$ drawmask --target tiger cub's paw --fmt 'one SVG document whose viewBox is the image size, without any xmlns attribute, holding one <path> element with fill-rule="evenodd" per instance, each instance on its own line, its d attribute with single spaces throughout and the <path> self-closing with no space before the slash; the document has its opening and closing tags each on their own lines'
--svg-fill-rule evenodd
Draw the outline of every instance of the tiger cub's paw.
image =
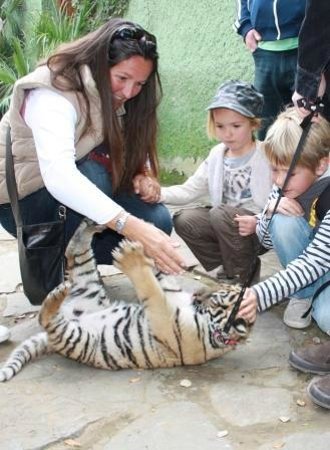
<svg viewBox="0 0 330 450">
<path fill-rule="evenodd" d="M 141 243 L 127 240 L 122 240 L 119 245 L 112 253 L 114 260 L 114 265 L 121 271 L 126 274 L 134 270 L 140 269 L 146 266 L 153 267 L 154 265 L 153 261 L 144 254 L 143 247 Z"/>
<path fill-rule="evenodd" d="M 71 282 L 68 280 L 66 280 L 60 284 L 56 287 L 48 294 L 47 299 L 49 301 L 57 303 L 61 303 L 67 296 L 71 287 Z"/>
</svg>

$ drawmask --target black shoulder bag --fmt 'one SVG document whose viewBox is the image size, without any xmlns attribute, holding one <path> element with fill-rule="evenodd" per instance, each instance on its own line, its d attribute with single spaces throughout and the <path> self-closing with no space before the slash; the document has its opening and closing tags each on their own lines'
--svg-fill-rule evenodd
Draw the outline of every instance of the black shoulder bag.
<svg viewBox="0 0 330 450">
<path fill-rule="evenodd" d="M 28 225 L 23 225 L 19 205 L 11 142 L 10 127 L 8 127 L 6 141 L 6 183 L 13 214 L 16 224 L 17 231 L 18 249 L 20 269 L 23 287 L 24 292 L 31 304 L 40 305 L 50 291 L 64 280 L 65 252 L 64 238 L 65 234 L 65 220 L 66 210 L 64 206 L 59 205 L 59 220 L 45 223 Z"/>
</svg>

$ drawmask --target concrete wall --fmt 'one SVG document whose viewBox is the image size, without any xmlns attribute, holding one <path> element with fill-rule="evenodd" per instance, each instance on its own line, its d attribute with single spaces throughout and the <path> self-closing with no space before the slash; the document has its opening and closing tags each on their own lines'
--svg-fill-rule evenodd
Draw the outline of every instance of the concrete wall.
<svg viewBox="0 0 330 450">
<path fill-rule="evenodd" d="M 179 154 L 183 157 L 205 156 L 212 145 L 206 136 L 205 130 L 206 116 L 205 108 L 221 82 L 231 78 L 239 78 L 249 81 L 253 80 L 253 61 L 251 56 L 246 50 L 241 39 L 232 28 L 236 12 L 234 0 L 131 0 L 127 17 L 135 20 L 157 36 L 160 56 L 160 69 L 164 93 L 159 115 L 161 127 L 159 146 L 161 156 L 168 160 Z"/>
</svg>

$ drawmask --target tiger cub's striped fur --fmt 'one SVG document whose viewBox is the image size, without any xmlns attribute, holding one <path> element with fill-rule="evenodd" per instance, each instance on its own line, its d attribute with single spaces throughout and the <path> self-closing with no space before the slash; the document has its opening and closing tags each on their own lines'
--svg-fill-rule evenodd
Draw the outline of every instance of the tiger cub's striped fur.
<svg viewBox="0 0 330 450">
<path fill-rule="evenodd" d="M 46 330 L 23 342 L 13 353 L 0 371 L 0 381 L 8 380 L 18 373 L 28 361 L 43 354 L 55 352 L 74 360 L 94 367 L 112 370 L 127 368 L 144 368 L 171 367 L 181 365 L 200 364 L 223 355 L 227 351 L 233 348 L 236 341 L 247 336 L 248 328 L 242 319 L 237 319 L 229 331 L 229 345 L 225 345 L 221 337 L 221 333 L 228 319 L 230 312 L 238 297 L 241 288 L 223 284 L 218 291 L 192 294 L 181 290 L 173 276 L 154 275 L 152 261 L 144 255 L 141 244 L 125 241 L 113 253 L 115 264 L 129 277 L 135 288 L 139 303 L 115 302 L 111 304 L 98 271 L 91 247 L 91 241 L 94 233 L 102 228 L 84 220 L 69 243 L 67 250 L 68 268 L 69 279 L 50 292 L 43 303 L 39 316 L 39 322 Z"/>
</svg>

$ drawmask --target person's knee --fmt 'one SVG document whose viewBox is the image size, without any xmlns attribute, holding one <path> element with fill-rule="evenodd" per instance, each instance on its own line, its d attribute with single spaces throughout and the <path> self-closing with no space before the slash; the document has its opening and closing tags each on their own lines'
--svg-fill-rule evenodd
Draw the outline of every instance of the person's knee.
<svg viewBox="0 0 330 450">
<path fill-rule="evenodd" d="M 191 235 L 192 232 L 193 234 L 194 228 L 186 215 L 184 211 L 179 211 L 173 215 L 173 222 L 174 228 L 176 232 L 179 236 Z"/>
<path fill-rule="evenodd" d="M 126 209 L 133 214 L 145 221 L 151 223 L 155 226 L 163 231 L 170 236 L 173 228 L 173 224 L 170 212 L 163 204 L 151 204 L 138 200 L 138 203 L 134 205 L 133 211 L 127 203 Z M 122 206 L 124 204 L 120 203 Z"/>
<path fill-rule="evenodd" d="M 271 236 L 277 239 L 282 239 L 290 242 L 294 238 L 308 238 L 310 234 L 310 230 L 308 225 L 305 219 L 301 217 L 293 216 L 288 216 L 281 214 L 275 214 L 272 219 L 269 228 Z"/>
<path fill-rule="evenodd" d="M 175 213 L 173 217 L 173 222 L 175 230 L 178 235 L 183 238 L 193 239 L 198 238 L 201 232 L 201 228 L 199 224 L 196 215 L 196 211 L 188 209 L 186 210 L 181 210 Z"/>
<path fill-rule="evenodd" d="M 158 205 L 154 215 L 153 214 L 153 219 L 152 221 L 156 227 L 157 227 L 169 235 L 171 234 L 173 228 L 173 224 L 171 216 L 169 211 L 165 206 L 160 204 L 161 205 Z"/>
<path fill-rule="evenodd" d="M 313 307 L 312 317 L 316 322 L 319 328 L 326 334 L 330 335 L 330 305 L 329 300 L 330 290 L 328 287 L 320 296 L 320 297 L 315 300 Z"/>
<path fill-rule="evenodd" d="M 329 310 L 327 315 L 321 315 L 316 312 L 317 313 L 313 313 L 313 318 L 316 322 L 318 326 L 322 331 L 330 336 L 330 312 Z"/>
<path fill-rule="evenodd" d="M 224 231 L 228 229 L 228 227 L 232 228 L 236 226 L 235 225 L 234 218 L 236 214 L 236 208 L 232 207 L 225 205 L 227 206 L 213 207 L 210 211 L 210 221 L 212 226 L 214 230 L 220 230 Z"/>
</svg>

